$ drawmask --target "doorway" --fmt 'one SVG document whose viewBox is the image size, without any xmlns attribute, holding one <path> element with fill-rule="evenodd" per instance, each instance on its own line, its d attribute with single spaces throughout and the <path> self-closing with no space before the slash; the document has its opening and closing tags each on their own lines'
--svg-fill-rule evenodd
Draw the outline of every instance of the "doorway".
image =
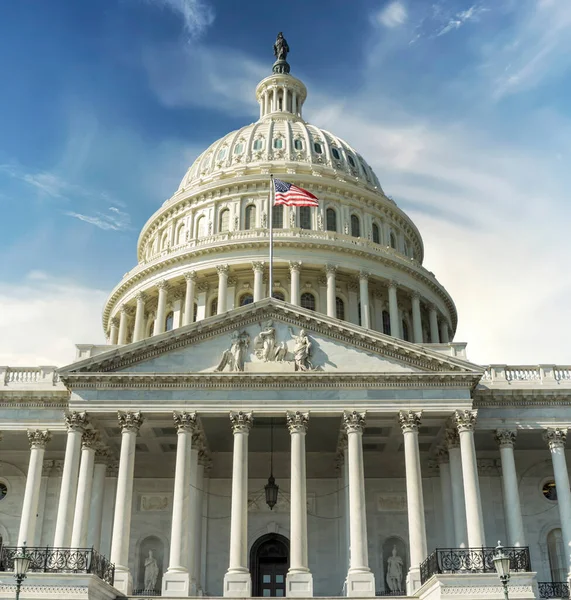
<svg viewBox="0 0 571 600">
<path fill-rule="evenodd" d="M 253 596 L 262 597 L 286 597 L 286 577 L 289 565 L 289 541 L 284 536 L 274 533 L 270 533 L 258 538 L 250 550 L 250 560 L 253 588 Z"/>
</svg>

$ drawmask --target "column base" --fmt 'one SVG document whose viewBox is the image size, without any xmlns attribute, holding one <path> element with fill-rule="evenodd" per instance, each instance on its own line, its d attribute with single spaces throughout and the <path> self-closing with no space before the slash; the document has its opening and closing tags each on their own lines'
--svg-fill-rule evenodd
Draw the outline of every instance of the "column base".
<svg viewBox="0 0 571 600">
<path fill-rule="evenodd" d="M 408 596 L 412 596 L 421 585 L 420 568 L 416 567 L 411 567 L 408 572 L 406 579 L 406 590 Z"/>
<path fill-rule="evenodd" d="M 252 592 L 251 589 L 251 576 L 248 570 L 243 572 L 227 572 L 224 577 L 224 586 L 223 593 L 224 597 L 247 598 L 251 597 Z"/>
<path fill-rule="evenodd" d="M 374 575 L 371 571 L 355 572 L 349 571 L 346 581 L 346 595 L 349 597 L 375 597 L 375 580 Z"/>
<path fill-rule="evenodd" d="M 116 568 L 114 578 L 114 582 L 113 587 L 118 591 L 124 595 L 131 595 L 133 591 L 133 581 L 132 576 L 129 570 L 127 569 Z"/>
<path fill-rule="evenodd" d="M 162 581 L 162 596 L 181 597 L 187 597 L 196 595 L 196 589 L 194 589 L 190 580 L 190 574 L 186 571 L 177 571 L 173 570 L 164 573 Z"/>
<path fill-rule="evenodd" d="M 288 572 L 286 578 L 286 597 L 293 597 L 304 598 L 313 597 L 313 578 L 311 572 L 294 572 L 292 573 Z"/>
</svg>

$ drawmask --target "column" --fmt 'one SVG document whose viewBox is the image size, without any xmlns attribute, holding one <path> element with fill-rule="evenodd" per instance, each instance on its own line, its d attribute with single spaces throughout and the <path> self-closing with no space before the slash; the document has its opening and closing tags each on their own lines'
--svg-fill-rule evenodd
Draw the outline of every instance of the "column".
<svg viewBox="0 0 571 600">
<path fill-rule="evenodd" d="M 337 267 L 333 265 L 326 265 L 325 269 L 326 273 L 327 297 L 327 316 L 334 318 L 336 317 L 336 275 Z"/>
<path fill-rule="evenodd" d="M 251 597 L 251 578 L 248 568 L 247 543 L 248 495 L 248 437 L 253 421 L 252 412 L 230 412 L 230 417 L 234 439 L 232 481 L 230 538 L 230 557 L 228 570 L 224 577 L 224 596 L 237 597 Z"/>
<path fill-rule="evenodd" d="M 390 281 L 388 288 L 389 312 L 390 318 L 391 336 L 399 338 L 401 337 L 400 331 L 401 327 L 400 327 L 398 306 L 397 293 L 397 283 L 394 281 Z"/>
<path fill-rule="evenodd" d="M 291 304 L 298 306 L 300 305 L 300 275 L 302 263 L 298 261 L 290 261 L 289 265 L 290 271 L 291 280 L 290 297 Z"/>
<path fill-rule="evenodd" d="M 420 586 L 420 565 L 425 559 L 427 555 L 427 548 L 422 481 L 418 440 L 418 431 L 422 413 L 417 411 L 399 412 L 399 422 L 403 431 L 406 473 L 407 500 L 409 533 L 410 567 L 407 579 L 407 595 L 412 596 Z"/>
<path fill-rule="evenodd" d="M 350 565 L 346 582 L 346 596 L 375 597 L 375 581 L 374 576 L 369 567 L 368 560 L 365 490 L 362 439 L 362 435 L 365 424 L 365 415 L 355 411 L 343 413 L 343 420 L 348 440 L 349 486 L 350 542 Z"/>
<path fill-rule="evenodd" d="M 161 334 L 165 332 L 166 320 L 166 307 L 168 291 L 169 287 L 167 281 L 162 280 L 157 283 L 158 291 L 158 300 L 156 316 L 153 335 Z"/>
<path fill-rule="evenodd" d="M 106 487 L 106 478 L 107 470 L 111 457 L 109 449 L 100 443 L 96 446 L 94 462 L 94 470 L 90 519 L 88 536 L 87 547 L 93 547 L 96 551 L 100 552 L 101 544 L 101 533 L 103 522 L 104 503 Z"/>
<path fill-rule="evenodd" d="M 370 274 L 362 270 L 359 274 L 359 288 L 360 296 L 361 318 L 361 326 L 370 329 L 370 320 L 369 299 L 368 280 Z"/>
<path fill-rule="evenodd" d="M 192 532 L 196 539 L 196 549 L 194 559 L 194 563 L 191 567 L 194 578 L 196 582 L 197 595 L 203 595 L 202 582 L 202 575 L 203 539 L 203 516 L 204 504 L 205 472 L 207 467 L 210 463 L 210 459 L 203 447 L 198 453 L 198 462 L 196 482 L 196 486 L 194 490 L 194 501 L 191 505 L 193 509 Z"/>
<path fill-rule="evenodd" d="M 74 411 L 64 416 L 67 432 L 67 439 L 58 508 L 53 547 L 69 547 L 71 540 L 72 517 L 75 505 L 77 492 L 78 476 L 82 439 L 82 435 L 88 423 L 87 413 Z"/>
<path fill-rule="evenodd" d="M 444 317 L 440 320 L 440 342 L 443 343 L 449 343 L 449 330 L 448 325 Z"/>
<path fill-rule="evenodd" d="M 436 458 L 438 466 L 441 492 L 443 514 L 444 532 L 444 542 L 446 546 L 450 548 L 455 547 L 456 542 L 455 540 L 454 521 L 453 517 L 454 513 L 451 478 L 449 453 L 446 447 L 440 446 L 436 452 Z"/>
<path fill-rule="evenodd" d="M 127 339 L 128 318 L 129 318 L 131 312 L 131 308 L 124 304 L 120 308 L 120 316 L 118 336 L 118 344 L 121 345 L 125 344 Z"/>
<path fill-rule="evenodd" d="M 201 544 L 201 540 L 198 539 L 194 528 L 197 517 L 196 512 L 197 508 L 196 503 L 196 493 L 198 485 L 198 459 L 200 450 L 203 446 L 203 441 L 200 433 L 194 433 L 192 440 L 192 445 L 190 459 L 190 509 L 187 513 L 189 521 L 191 534 L 186 536 L 184 541 L 185 545 L 185 550 L 188 558 L 187 563 L 190 576 L 191 586 L 191 593 L 197 595 L 197 586 L 196 573 L 194 569 L 196 561 L 197 555 L 200 551 Z"/>
<path fill-rule="evenodd" d="M 438 327 L 437 310 L 435 306 L 431 305 L 429 309 L 430 338 L 431 343 L 440 343 Z"/>
<path fill-rule="evenodd" d="M 77 491 L 77 495 L 71 540 L 71 548 L 83 548 L 87 547 L 87 534 L 93 485 L 94 466 L 95 454 L 95 447 L 99 440 L 99 434 L 93 430 L 87 430 L 83 432 L 82 441 L 82 449 Z"/>
<path fill-rule="evenodd" d="M 291 440 L 290 511 L 290 565 L 286 579 L 286 596 L 291 597 L 313 597 L 313 578 L 308 567 L 307 512 L 306 469 L 306 462 L 305 439 L 310 414 L 297 411 L 287 413 L 286 417 Z"/>
<path fill-rule="evenodd" d="M 45 448 L 51 437 L 50 431 L 44 430 L 28 430 L 27 434 L 30 445 L 30 457 L 23 502 L 19 533 L 18 536 L 18 546 L 22 546 L 24 542 L 30 545 L 34 543 L 35 530 L 37 522 L 37 516 L 41 481 Z"/>
<path fill-rule="evenodd" d="M 143 420 L 141 412 L 130 412 L 124 413 L 118 412 L 118 420 L 122 435 L 116 497 L 113 525 L 113 529 L 110 561 L 115 564 L 115 580 L 114 587 L 125 595 L 131 595 L 133 587 L 132 578 L 128 564 L 133 493 L 133 483 L 136 439 Z"/>
<path fill-rule="evenodd" d="M 113 345 L 117 345 L 118 341 L 118 337 L 119 319 L 116 317 L 112 317 L 110 320 L 110 344 Z"/>
<path fill-rule="evenodd" d="M 517 475 L 514 456 L 514 447 L 516 436 L 516 431 L 508 430 L 496 430 L 495 435 L 495 439 L 499 446 L 502 470 L 502 481 L 505 516 L 506 521 L 509 546 L 526 546 L 525 540 L 524 529 L 519 496 Z"/>
<path fill-rule="evenodd" d="M 445 433 L 450 465 L 451 488 L 452 492 L 453 517 L 455 537 L 455 546 L 459 548 L 467 547 L 468 541 L 466 523 L 466 505 L 464 495 L 462 464 L 459 435 L 457 428 L 450 424 Z"/>
<path fill-rule="evenodd" d="M 218 273 L 218 295 L 217 314 L 221 314 L 227 312 L 227 297 L 228 279 L 229 265 L 217 265 L 216 269 Z"/>
<path fill-rule="evenodd" d="M 192 438 L 197 426 L 196 413 L 183 412 L 179 414 L 174 413 L 173 417 L 177 431 L 177 448 L 173 500 L 173 511 L 171 529 L 169 565 L 162 581 L 162 596 L 187 597 L 194 594 L 195 590 L 190 590 L 190 576 L 188 570 L 184 539 L 189 533 L 188 515 L 191 490 L 190 484 Z M 194 537 L 194 531 L 190 530 L 190 535 Z"/>
<path fill-rule="evenodd" d="M 197 276 L 195 271 L 191 271 L 184 274 L 186 282 L 185 299 L 183 321 L 183 326 L 189 325 L 194 322 L 194 307 L 195 287 Z"/>
<path fill-rule="evenodd" d="M 252 263 L 252 267 L 254 272 L 254 302 L 257 302 L 263 299 L 263 280 L 264 262 L 260 261 L 256 261 Z"/>
<path fill-rule="evenodd" d="M 418 293 L 414 292 L 411 297 L 412 303 L 413 332 L 413 338 L 415 343 L 423 343 L 422 320 L 421 316 L 420 301 L 420 296 Z"/>
<path fill-rule="evenodd" d="M 144 331 L 145 325 L 144 318 L 145 308 L 145 304 L 147 297 L 144 292 L 140 292 L 135 295 L 136 301 L 136 305 L 135 320 L 133 336 L 133 342 L 138 342 L 144 338 Z"/>
<path fill-rule="evenodd" d="M 567 428 L 547 428 L 544 434 L 544 438 L 548 443 L 551 454 L 557 495 L 564 549 L 568 572 L 568 581 L 571 586 L 571 495 L 568 471 L 565 455 L 565 447 L 567 432 Z"/>
<path fill-rule="evenodd" d="M 468 545 L 470 548 L 485 547 L 485 542 L 484 526 L 475 447 L 474 440 L 474 430 L 476 422 L 476 411 L 466 410 L 456 411 L 455 418 L 459 434 L 466 509 L 466 518 L 468 538 Z"/>
</svg>

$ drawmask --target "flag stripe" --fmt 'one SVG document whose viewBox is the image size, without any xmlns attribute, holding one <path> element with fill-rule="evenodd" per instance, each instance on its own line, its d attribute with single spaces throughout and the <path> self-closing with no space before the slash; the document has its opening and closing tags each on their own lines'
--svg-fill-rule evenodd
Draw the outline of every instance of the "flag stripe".
<svg viewBox="0 0 571 600">
<path fill-rule="evenodd" d="M 278 179 L 274 179 L 275 194 L 274 205 L 301 206 L 319 206 L 318 198 L 310 192 L 293 184 L 282 181 Z"/>
</svg>

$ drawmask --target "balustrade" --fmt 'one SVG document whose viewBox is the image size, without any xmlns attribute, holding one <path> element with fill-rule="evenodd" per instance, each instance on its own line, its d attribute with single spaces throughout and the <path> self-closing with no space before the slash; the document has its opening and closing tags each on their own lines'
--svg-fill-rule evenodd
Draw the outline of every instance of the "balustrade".
<svg viewBox="0 0 571 600">
<path fill-rule="evenodd" d="M 20 384 L 49 384 L 56 385 L 59 381 L 59 377 L 56 371 L 56 367 L 0 367 L 0 382 L 3 374 L 3 385 Z"/>
<path fill-rule="evenodd" d="M 566 582 L 538 582 L 539 598 L 544 599 L 566 599 L 570 597 L 569 590 L 569 584 Z"/>
<path fill-rule="evenodd" d="M 486 369 L 482 377 L 482 382 L 498 383 L 502 382 L 515 383 L 535 383 L 564 382 L 571 381 L 571 366 L 563 365 L 490 365 Z"/>
</svg>

